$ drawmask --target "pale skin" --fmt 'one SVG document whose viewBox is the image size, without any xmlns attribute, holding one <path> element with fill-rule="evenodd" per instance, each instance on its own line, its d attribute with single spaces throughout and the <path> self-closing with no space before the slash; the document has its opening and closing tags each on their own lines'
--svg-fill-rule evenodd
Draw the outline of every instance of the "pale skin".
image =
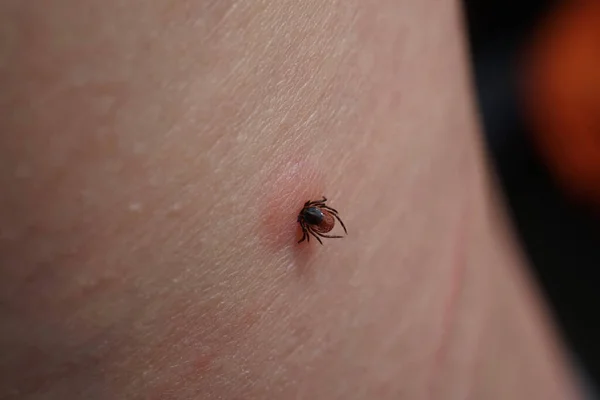
<svg viewBox="0 0 600 400">
<path fill-rule="evenodd" d="M 34 399 L 577 399 L 567 354 L 521 256 L 486 162 L 471 89 L 459 3 L 449 0 L 357 1 L 129 1 L 56 0 L 44 2 L 0 1 L 0 105 L 0 197 L 0 398 Z M 299 243 L 297 216 L 305 201 L 323 197 L 339 211 L 350 233 L 345 238 Z"/>
</svg>

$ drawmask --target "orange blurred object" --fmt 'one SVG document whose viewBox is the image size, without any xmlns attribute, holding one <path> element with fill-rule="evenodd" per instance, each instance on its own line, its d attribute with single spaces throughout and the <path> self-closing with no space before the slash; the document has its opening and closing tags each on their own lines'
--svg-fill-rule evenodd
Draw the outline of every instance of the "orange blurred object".
<svg viewBox="0 0 600 400">
<path fill-rule="evenodd" d="M 534 141 L 552 172 L 565 189 L 579 199 L 594 204 L 600 209 L 600 0 L 567 1 L 557 8 L 541 26 L 529 52 L 524 77 L 526 110 L 534 131 Z"/>
</svg>

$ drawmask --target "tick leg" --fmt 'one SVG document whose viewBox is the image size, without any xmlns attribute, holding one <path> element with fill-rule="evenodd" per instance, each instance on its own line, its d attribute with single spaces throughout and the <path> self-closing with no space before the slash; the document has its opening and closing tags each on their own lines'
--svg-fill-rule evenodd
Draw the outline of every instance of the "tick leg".
<svg viewBox="0 0 600 400">
<path fill-rule="evenodd" d="M 305 241 L 307 236 L 305 231 L 304 233 L 303 231 L 303 235 L 302 239 L 297 242 L 298 243 L 300 243 L 304 241 L 304 239 Z"/>
<path fill-rule="evenodd" d="M 333 213 L 333 216 L 339 221 L 343 228 L 346 234 L 348 234 L 347 230 L 343 222 L 339 216 L 335 213 Z"/>
<path fill-rule="evenodd" d="M 319 200 L 307 202 L 307 205 L 318 205 L 316 204 L 324 205 L 327 200 L 327 199 L 324 195 L 322 200 Z"/>
<path fill-rule="evenodd" d="M 322 237 L 329 238 L 342 238 L 345 236 L 331 235 L 327 235 L 317 232 L 316 233 L 316 234 Z"/>
<path fill-rule="evenodd" d="M 319 232 L 315 230 L 312 230 L 311 227 L 308 227 L 309 231 L 311 231 L 315 234 L 322 237 L 327 238 L 342 238 L 345 236 L 335 235 L 329 235 Z"/>
<path fill-rule="evenodd" d="M 302 231 L 303 235 L 302 239 L 297 242 L 300 243 L 304 241 L 305 240 L 309 241 L 310 239 L 308 235 L 307 236 L 306 228 L 301 224 Z"/>
<path fill-rule="evenodd" d="M 322 246 L 323 244 L 323 242 L 321 240 L 310 227 L 307 229 L 309 233 L 313 235 L 319 242 Z"/>
</svg>

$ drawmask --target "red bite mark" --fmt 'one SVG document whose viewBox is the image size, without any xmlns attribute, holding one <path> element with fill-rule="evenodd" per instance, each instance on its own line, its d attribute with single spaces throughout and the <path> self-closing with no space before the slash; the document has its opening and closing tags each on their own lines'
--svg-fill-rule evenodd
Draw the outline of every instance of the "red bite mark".
<svg viewBox="0 0 600 400">
<path fill-rule="evenodd" d="M 324 192 L 324 180 L 322 175 L 308 162 L 304 160 L 296 160 L 281 165 L 270 174 L 263 185 L 265 197 L 261 204 L 264 204 L 267 213 L 258 224 L 262 227 L 261 231 L 262 241 L 274 250 L 279 250 L 291 246 L 297 246 L 297 242 L 302 236 L 301 230 L 297 218 L 306 201 L 323 198 Z"/>
</svg>

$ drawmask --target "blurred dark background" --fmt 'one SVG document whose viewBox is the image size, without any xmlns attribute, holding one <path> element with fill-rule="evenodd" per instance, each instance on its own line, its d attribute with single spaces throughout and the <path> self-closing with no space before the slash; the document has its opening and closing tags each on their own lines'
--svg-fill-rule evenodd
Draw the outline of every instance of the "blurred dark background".
<svg viewBox="0 0 600 400">
<path fill-rule="evenodd" d="M 495 0 L 464 0 L 466 11 L 477 94 L 489 150 L 492 157 L 521 241 L 534 273 L 544 290 L 566 342 L 571 346 L 576 360 L 587 373 L 591 382 L 597 387 L 600 380 L 600 325 L 597 320 L 600 301 L 600 280 L 596 272 L 600 266 L 600 219 L 591 208 L 573 199 L 557 181 L 533 140 L 527 113 L 522 96 L 523 65 L 528 46 L 543 21 L 558 5 L 559 1 L 541 0 L 517 1 Z"/>
</svg>

